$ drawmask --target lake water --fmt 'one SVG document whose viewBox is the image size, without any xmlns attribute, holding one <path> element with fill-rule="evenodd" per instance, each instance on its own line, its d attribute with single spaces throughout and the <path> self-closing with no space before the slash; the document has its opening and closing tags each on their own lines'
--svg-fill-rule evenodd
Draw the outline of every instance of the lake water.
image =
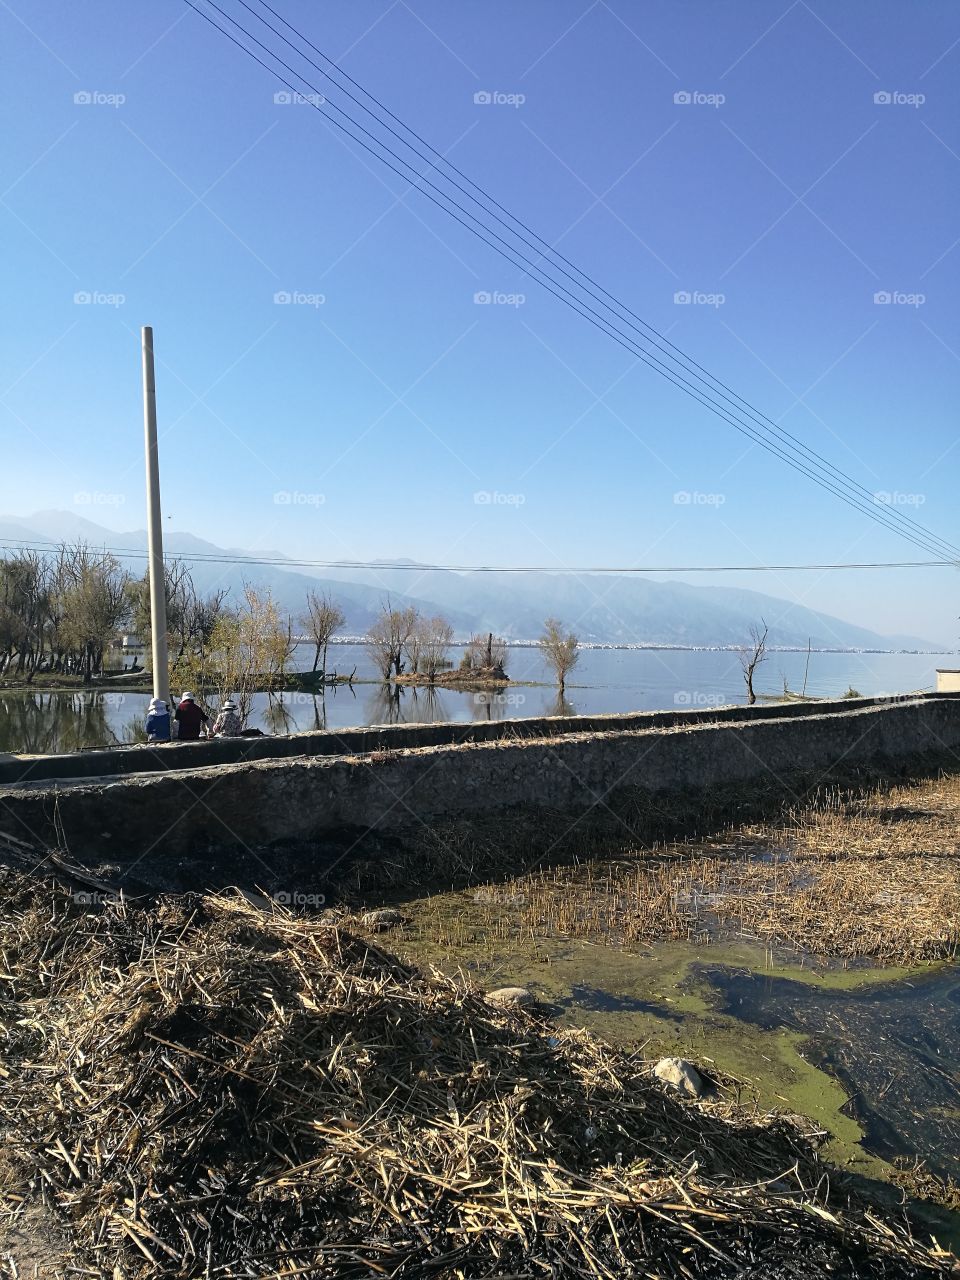
<svg viewBox="0 0 960 1280">
<path fill-rule="evenodd" d="M 562 714 L 598 714 L 660 709 L 703 708 L 745 701 L 744 685 L 736 652 L 603 649 L 584 649 L 561 703 L 537 648 L 510 648 L 506 670 L 513 680 L 544 685 L 478 693 L 453 690 L 403 687 L 389 691 L 379 684 L 367 650 L 360 644 L 341 644 L 330 648 L 327 665 L 344 675 L 356 668 L 356 684 L 330 687 L 321 695 L 298 693 L 255 696 L 249 724 L 271 734 L 328 728 L 336 729 L 373 724 L 484 720 Z M 134 741 L 141 735 L 148 694 L 106 691 L 60 693 L 0 691 L 0 751 L 53 752 Z M 957 664 L 944 654 L 814 653 L 810 657 L 806 691 L 813 696 L 837 697 L 851 687 L 866 695 L 902 693 L 934 688 L 936 667 Z M 754 680 L 759 694 L 781 695 L 785 678 L 792 692 L 803 688 L 807 654 L 773 652 Z M 301 645 L 293 663 L 298 670 L 311 668 L 313 651 Z"/>
</svg>

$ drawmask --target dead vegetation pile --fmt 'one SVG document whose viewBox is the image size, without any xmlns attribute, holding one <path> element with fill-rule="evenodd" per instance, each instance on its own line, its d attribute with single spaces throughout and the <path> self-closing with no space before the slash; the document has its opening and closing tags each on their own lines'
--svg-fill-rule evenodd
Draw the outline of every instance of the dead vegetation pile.
<svg viewBox="0 0 960 1280">
<path fill-rule="evenodd" d="M 960 777 L 954 776 L 858 796 L 826 795 L 777 823 L 745 826 L 713 839 L 667 844 L 627 861 L 545 870 L 486 890 L 487 899 L 501 913 L 492 922 L 493 931 L 617 938 L 628 943 L 648 943 L 665 938 L 703 943 L 732 935 L 846 960 L 873 958 L 887 963 L 910 964 L 954 958 L 960 951 Z"/>
<path fill-rule="evenodd" d="M 231 895 L 163 900 L 158 907 L 80 905 L 59 887 L 9 873 L 0 888 L 3 1061 L 0 1107 L 7 1152 L 0 1189 L 7 1216 L 47 1211 L 72 1250 L 70 1274 L 133 1280 L 157 1277 L 531 1277 L 741 1277 L 920 1277 L 950 1274 L 951 1259 L 863 1205 L 829 1198 L 826 1180 L 807 1141 L 784 1120 L 745 1118 L 721 1093 L 707 1105 L 683 1102 L 651 1080 L 648 1063 L 529 1014 L 499 1010 L 477 993 L 438 976 L 424 977 L 354 935 Z"/>
</svg>

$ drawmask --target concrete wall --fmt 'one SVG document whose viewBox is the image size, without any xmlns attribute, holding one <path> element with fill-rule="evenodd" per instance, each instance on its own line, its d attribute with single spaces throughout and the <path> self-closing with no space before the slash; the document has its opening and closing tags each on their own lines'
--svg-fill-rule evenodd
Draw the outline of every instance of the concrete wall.
<svg viewBox="0 0 960 1280">
<path fill-rule="evenodd" d="M 579 730 L 539 739 L 497 739 L 469 744 L 408 747 L 362 754 L 299 756 L 85 781 L 27 782 L 0 788 L 0 832 L 43 845 L 57 845 L 59 828 L 74 855 L 106 856 L 117 867 L 131 864 L 153 849 L 174 860 L 214 846 L 248 848 L 287 839 L 310 840 L 344 828 L 386 831 L 506 810 L 543 811 L 579 822 L 635 791 L 652 796 L 682 789 L 700 791 L 753 780 L 785 787 L 798 770 L 815 777 L 870 761 L 903 761 L 919 754 L 960 748 L 960 699 L 925 697 L 913 700 L 809 714 L 754 715 L 704 723 L 637 728 L 609 723 L 603 732 Z"/>
<path fill-rule="evenodd" d="M 135 745 L 54 755 L 19 755 L 0 759 L 0 787 L 26 781 L 92 778 L 146 772 L 162 772 L 260 760 L 366 753 L 376 751 L 598 733 L 646 730 L 774 719 L 802 718 L 875 706 L 897 706 L 905 700 L 902 696 L 887 698 L 738 705 L 698 709 L 565 717 L 520 718 L 466 723 L 413 724 L 387 725 L 249 739 L 221 739 L 157 745 Z"/>
</svg>

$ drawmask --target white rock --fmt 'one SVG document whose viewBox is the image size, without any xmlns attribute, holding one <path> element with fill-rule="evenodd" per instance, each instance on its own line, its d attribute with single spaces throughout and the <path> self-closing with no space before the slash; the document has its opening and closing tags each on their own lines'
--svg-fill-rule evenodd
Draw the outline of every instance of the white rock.
<svg viewBox="0 0 960 1280">
<path fill-rule="evenodd" d="M 704 1083 L 699 1073 L 690 1063 L 683 1059 L 675 1057 L 665 1057 L 658 1062 L 654 1069 L 654 1075 L 663 1082 L 680 1091 L 699 1098 L 704 1092 Z"/>
<path fill-rule="evenodd" d="M 487 1000 L 499 1006 L 508 1007 L 521 1007 L 535 1003 L 535 998 L 531 992 L 525 988 L 519 987 L 504 987 L 487 993 Z"/>
<path fill-rule="evenodd" d="M 403 923 L 404 919 L 400 912 L 391 908 L 381 908 L 364 913 L 361 919 L 364 926 L 376 932 L 382 931 Z"/>
</svg>

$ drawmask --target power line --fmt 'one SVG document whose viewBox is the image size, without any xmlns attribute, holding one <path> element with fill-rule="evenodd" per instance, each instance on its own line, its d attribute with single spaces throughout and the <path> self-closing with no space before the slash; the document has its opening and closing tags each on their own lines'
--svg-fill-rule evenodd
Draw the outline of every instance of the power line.
<svg viewBox="0 0 960 1280">
<path fill-rule="evenodd" d="M 538 245 L 588 283 L 592 288 L 587 288 L 562 266 L 558 268 L 561 274 L 610 310 L 609 302 L 626 314 L 628 326 L 648 339 L 675 364 L 701 381 L 708 378 L 727 403 L 739 402 L 766 433 L 770 431 L 830 472 L 843 487 L 853 490 L 873 502 L 876 497 L 867 488 L 835 466 L 823 455 L 765 414 L 705 368 L 607 290 L 593 277 L 575 264 L 466 174 L 354 79 L 296 27 L 263 0 L 256 2 L 322 58 L 330 69 L 326 70 L 305 54 L 244 0 L 237 0 L 247 11 L 281 39 L 401 143 L 434 168 L 434 162 L 370 109 L 334 77 L 334 72 L 346 80 L 426 149 L 432 156 L 476 191 L 494 208 L 487 208 L 455 179 L 445 178 L 460 192 L 533 250 L 540 253 Z M 960 555 L 960 548 L 937 536 L 904 512 L 894 512 L 900 521 L 939 543 L 944 553 Z M 501 213 L 532 237 L 536 244 L 512 228 Z"/>
<path fill-rule="evenodd" d="M 515 245 L 510 244 L 473 213 L 432 182 L 412 164 L 399 155 L 341 108 L 325 99 L 320 103 L 307 98 L 310 105 L 321 112 L 327 120 L 432 202 L 512 264 L 529 274 L 532 279 L 642 361 L 647 364 L 741 433 L 846 503 L 875 522 L 934 555 L 960 556 L 960 550 L 896 509 L 886 507 L 882 513 L 864 503 L 876 501 L 867 489 L 825 460 L 822 456 L 760 413 L 734 392 L 730 392 L 746 409 L 740 409 L 726 392 L 731 389 L 708 373 L 639 317 L 637 321 L 654 335 L 654 345 L 684 373 L 689 374 L 696 380 L 692 383 L 646 349 L 638 349 L 636 341 L 615 326 L 621 323 L 639 333 L 638 326 L 617 313 L 567 272 L 552 263 L 548 264 L 555 270 L 559 270 L 580 289 L 599 302 L 613 316 L 613 320 L 596 310 L 548 273 L 539 263 L 530 261 Z M 300 89 L 283 76 L 190 0 L 184 2 L 245 53 L 299 96 L 303 96 Z M 312 89 L 318 89 L 303 73 L 295 69 L 212 0 L 206 0 L 209 5 L 281 66 Z M 324 104 L 346 119 L 379 148 L 415 176 L 402 172 L 354 133 L 323 109 Z M 256 14 L 244 0 L 239 1 L 248 10 L 298 54 L 323 74 L 327 74 L 263 18 Z M 509 227 L 502 219 L 483 206 L 458 183 L 452 183 L 485 213 L 493 217 L 513 235 L 529 246 L 531 242 Z M 422 182 L 471 221 L 466 222 L 422 187 Z M 614 297 L 615 305 L 630 316 L 636 315 Z M 409 143 L 401 138 L 401 142 L 423 159 L 427 159 Z M 663 346 L 664 342 L 687 363 L 683 364 Z M 538 236 L 540 243 L 564 261 L 569 261 L 553 250 Z M 607 297 L 614 298 L 602 286 L 596 285 Z M 719 404 L 713 396 L 718 394 L 727 404 Z M 746 412 L 754 417 L 745 421 L 740 416 Z M 641 340 L 648 342 L 652 340 L 647 334 L 641 334 Z M 770 428 L 777 434 L 778 439 L 770 439 Z M 523 227 L 527 226 L 510 214 L 511 218 Z M 595 284 L 587 274 L 573 269 Z M 501 247 L 481 232 L 487 232 Z M 484 192 L 485 196 L 493 203 L 498 203 Z M 281 19 L 290 30 L 297 30 Z M 467 179 L 478 190 L 484 190 Z M 389 129 L 396 138 L 396 130 Z M 716 385 L 708 384 L 707 377 Z M 354 95 L 349 94 L 352 100 L 357 101 Z M 300 35 L 306 44 L 311 43 Z"/>
<path fill-rule="evenodd" d="M 633 354 L 656 370 L 736 429 L 778 457 L 862 514 L 866 514 L 878 524 L 904 537 L 915 545 L 936 555 L 951 554 L 958 549 L 924 530 L 922 540 L 896 524 L 895 519 L 903 520 L 902 514 L 892 510 L 883 514 L 863 505 L 863 500 L 857 495 L 847 495 L 836 488 L 831 478 L 815 474 L 806 466 L 782 452 L 777 444 L 757 435 L 750 425 L 731 417 L 725 406 L 717 404 L 708 393 L 706 400 L 700 393 L 702 388 L 696 387 L 684 378 L 675 378 L 674 372 L 647 351 L 638 351 L 633 341 L 613 326 L 609 320 L 574 295 L 539 266 L 533 263 L 495 232 L 489 232 L 511 253 L 516 253 L 527 269 L 527 274 L 536 270 L 551 283 L 546 283 L 537 276 L 532 277 L 535 281 Z M 485 231 L 490 230 L 486 225 L 425 177 L 335 104 L 329 103 L 332 108 L 358 128 L 378 146 L 415 174 L 417 180 L 422 180 L 445 200 L 452 204 Z M 206 0 L 212 7 L 285 68 L 312 88 L 317 89 L 303 74 L 297 71 L 216 4 L 214 0 Z M 332 118 L 315 101 L 309 103 L 320 111 L 334 125 L 408 183 L 412 181 L 409 175 L 402 173 L 337 120 Z M 521 266 L 516 260 L 438 201 L 415 182 L 411 183 L 429 199 L 515 266 Z M 279 74 L 205 13 L 197 8 L 190 0 L 184 1 L 258 63 L 274 75 Z M 280 80 L 301 97 L 300 91 L 280 75 Z M 549 286 L 556 285 L 561 292 Z M 285 42 L 294 49 L 290 41 Z"/>
<path fill-rule="evenodd" d="M 872 569 L 909 569 L 932 567 L 957 567 L 953 560 L 935 560 L 902 562 L 862 562 L 760 565 L 593 566 L 518 566 L 512 565 L 400 564 L 393 562 L 349 560 L 320 560 L 186 552 L 167 554 L 166 560 L 182 559 L 187 562 L 277 567 L 284 568 L 358 569 L 421 572 L 488 573 L 606 574 L 623 575 L 677 573 L 758 572 L 821 571 Z M 0 541 L 0 547 L 9 550 L 31 552 L 48 555 L 64 544 L 52 541 L 6 539 Z M 148 559 L 148 552 L 141 548 L 120 548 L 105 546 L 95 548 L 122 558 Z"/>
</svg>

